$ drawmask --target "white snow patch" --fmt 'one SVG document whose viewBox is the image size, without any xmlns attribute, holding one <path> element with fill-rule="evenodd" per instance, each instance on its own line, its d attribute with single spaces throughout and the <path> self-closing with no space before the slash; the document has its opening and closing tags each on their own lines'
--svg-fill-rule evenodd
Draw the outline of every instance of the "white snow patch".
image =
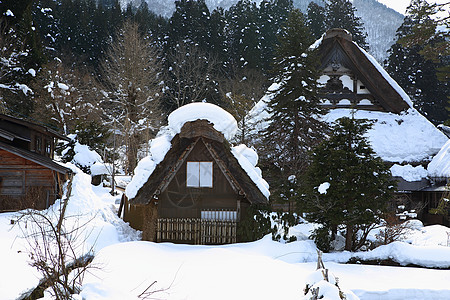
<svg viewBox="0 0 450 300">
<path fill-rule="evenodd" d="M 5 15 L 10 17 L 14 17 L 14 15 L 12 11 L 8 9 L 5 13 Z"/>
<path fill-rule="evenodd" d="M 448 140 L 438 153 L 429 164 L 428 167 L 428 173 L 430 177 L 445 177 L 449 178 L 450 176 L 450 140 Z"/>
<path fill-rule="evenodd" d="M 428 173 L 426 169 L 422 166 L 420 165 L 414 168 L 411 164 L 403 165 L 394 164 L 390 169 L 392 176 L 395 176 L 400 177 L 409 182 L 415 181 L 419 181 L 427 177 Z"/>
<path fill-rule="evenodd" d="M 29 74 L 33 77 L 37 76 L 36 75 L 36 71 L 32 68 L 31 67 L 28 71 Z"/>
<path fill-rule="evenodd" d="M 65 91 L 69 90 L 69 86 L 63 83 L 58 82 L 57 84 L 60 89 Z"/>
<path fill-rule="evenodd" d="M 77 165 L 85 167 L 89 167 L 89 168 L 96 163 L 102 163 L 102 161 L 101 157 L 98 153 L 93 150 L 90 150 L 88 146 L 87 145 L 83 145 L 78 142 L 76 142 L 74 148 L 75 155 L 74 156 L 72 162 Z"/>
<path fill-rule="evenodd" d="M 318 192 L 321 194 L 327 194 L 327 190 L 329 189 L 330 185 L 330 183 L 329 182 L 325 182 L 321 184 L 320 184 L 318 188 Z"/>
</svg>

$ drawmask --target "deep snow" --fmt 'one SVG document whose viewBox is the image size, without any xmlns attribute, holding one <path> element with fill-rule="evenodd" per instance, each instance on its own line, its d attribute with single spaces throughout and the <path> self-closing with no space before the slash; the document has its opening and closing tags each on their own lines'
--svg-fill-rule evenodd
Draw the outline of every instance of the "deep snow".
<svg viewBox="0 0 450 300">
<path fill-rule="evenodd" d="M 269 235 L 255 242 L 218 246 L 199 246 L 144 242 L 139 240 L 139 234 L 117 217 L 114 204 L 117 199 L 109 194 L 109 189 L 91 186 L 89 176 L 77 171 L 73 184 L 72 195 L 68 209 L 68 215 L 79 215 L 90 220 L 87 231 L 93 231 L 86 241 L 88 247 L 94 246 L 96 256 L 93 263 L 94 268 L 85 277 L 82 293 L 76 299 L 136 299 L 154 282 L 149 291 L 154 291 L 153 299 L 302 299 L 305 286 L 315 275 L 317 254 L 315 244 L 307 238 L 316 225 L 305 223 L 291 229 L 291 234 L 297 236 L 298 241 L 290 243 L 273 242 Z M 325 267 L 338 278 L 341 289 L 348 294 L 348 299 L 403 299 L 450 299 L 450 270 L 435 270 L 416 268 L 388 267 L 340 264 L 353 256 L 374 259 L 392 258 L 402 264 L 411 264 L 442 268 L 450 268 L 450 249 L 447 235 L 449 228 L 437 225 L 424 227 L 419 221 L 412 221 L 410 231 L 405 234 L 403 241 L 379 247 L 372 251 L 355 253 L 343 252 L 324 254 Z M 15 213 L 2 213 L 0 217 L 0 255 L 2 259 L 2 270 L 0 274 L 0 299 L 13 299 L 38 283 L 39 274 L 27 264 L 28 258 L 25 243 L 17 227 L 10 224 L 16 217 Z"/>
</svg>

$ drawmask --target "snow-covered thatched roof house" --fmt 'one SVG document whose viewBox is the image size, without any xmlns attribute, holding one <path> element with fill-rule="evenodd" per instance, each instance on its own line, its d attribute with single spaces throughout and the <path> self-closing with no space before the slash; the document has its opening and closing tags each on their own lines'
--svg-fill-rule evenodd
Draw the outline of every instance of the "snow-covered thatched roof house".
<svg viewBox="0 0 450 300">
<path fill-rule="evenodd" d="M 372 120 L 373 124 L 372 128 L 368 131 L 367 136 L 375 152 L 384 160 L 392 165 L 391 170 L 394 176 L 399 182 L 398 190 L 402 192 L 398 195 L 406 202 L 414 202 L 427 205 L 431 203 L 430 197 L 437 199 L 442 194 L 436 193 L 422 193 L 424 189 L 431 186 L 430 177 L 435 177 L 426 170 L 427 165 L 449 139 L 414 108 L 411 100 L 401 87 L 394 81 L 374 58 L 352 40 L 351 34 L 342 29 L 331 29 L 309 48 L 318 52 L 321 59 L 321 75 L 319 80 L 322 105 L 330 110 L 324 117 L 325 121 L 331 123 L 344 116 Z M 279 83 L 274 83 L 269 89 L 268 93 L 260 100 L 249 114 L 249 123 L 253 123 L 258 130 L 265 128 L 270 120 L 270 114 L 267 110 L 267 103 L 271 101 L 271 92 L 277 89 Z"/>
<path fill-rule="evenodd" d="M 267 203 L 269 195 L 268 184 L 262 179 L 260 169 L 256 167 L 258 158 L 255 151 L 243 145 L 232 147 L 228 142 L 237 131 L 237 123 L 230 114 L 217 106 L 205 103 L 193 103 L 184 106 L 171 113 L 168 119 L 168 126 L 162 129 L 156 138 L 151 142 L 150 155 L 139 162 L 131 183 L 127 186 L 124 219 L 137 229 L 143 230 L 143 239 L 154 241 L 166 241 L 207 244 L 236 242 L 236 224 L 249 205 L 255 203 Z M 210 232 L 222 232 L 221 235 L 205 236 L 204 230 L 214 230 Z M 175 232 L 169 230 L 169 226 L 179 226 L 180 230 Z M 205 229 L 207 221 L 210 227 Z"/>
</svg>

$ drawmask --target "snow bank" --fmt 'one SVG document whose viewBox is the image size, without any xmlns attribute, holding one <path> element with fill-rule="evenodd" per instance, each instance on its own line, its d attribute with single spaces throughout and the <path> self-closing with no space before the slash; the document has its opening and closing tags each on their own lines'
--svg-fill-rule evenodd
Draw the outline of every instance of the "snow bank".
<svg viewBox="0 0 450 300">
<path fill-rule="evenodd" d="M 168 118 L 168 126 L 161 129 L 156 138 L 150 142 L 150 155 L 139 162 L 134 172 L 135 174 L 126 188 L 126 196 L 130 199 L 134 198 L 139 190 L 147 181 L 156 167 L 164 158 L 171 147 L 171 141 L 176 134 L 180 133 L 181 129 L 185 123 L 197 120 L 207 120 L 212 123 L 214 128 L 223 134 L 228 141 L 233 138 L 238 130 L 237 123 L 233 116 L 221 108 L 213 104 L 205 103 L 192 103 L 181 107 L 170 114 Z M 269 198 L 268 183 L 262 179 L 261 171 L 256 165 L 258 158 L 255 151 L 242 145 L 232 149 L 233 153 L 243 168 L 265 196 Z"/>
<path fill-rule="evenodd" d="M 371 251 L 365 252 L 360 252 L 355 254 L 354 257 L 363 259 L 364 260 L 391 259 L 401 265 L 413 264 L 426 267 L 439 268 L 450 268 L 450 247 L 438 246 L 418 246 L 412 245 L 402 242 L 394 242 L 387 245 L 381 246 Z"/>
<path fill-rule="evenodd" d="M 447 141 L 447 137 L 415 109 L 411 109 L 398 115 L 397 114 L 381 112 L 345 109 L 332 109 L 324 118 L 325 121 L 331 123 L 342 117 L 352 117 L 352 113 L 356 119 L 367 119 L 374 122 L 373 126 L 366 134 L 371 145 L 374 150 L 383 160 L 393 162 L 418 162 L 429 159 L 438 152 Z"/>
<path fill-rule="evenodd" d="M 420 165 L 416 167 L 414 167 L 408 164 L 401 166 L 403 165 L 394 164 L 390 169 L 392 176 L 395 176 L 400 177 L 409 182 L 415 181 L 419 181 L 427 177 L 428 173 L 426 169 L 422 166 Z"/>
<path fill-rule="evenodd" d="M 449 178 L 450 176 L 450 141 L 449 139 L 446 143 L 438 153 L 429 164 L 428 167 L 428 173 L 430 177 L 445 177 Z"/>
<path fill-rule="evenodd" d="M 135 241 L 140 239 L 140 234 L 118 217 L 113 205 L 117 199 L 109 194 L 109 190 L 102 187 L 95 187 L 90 184 L 90 176 L 84 173 L 72 164 L 65 164 L 64 166 L 72 169 L 75 174 L 73 178 L 71 195 L 66 210 L 64 222 L 64 228 L 68 232 L 75 228 L 82 226 L 81 230 L 72 233 L 76 239 L 73 245 L 79 245 L 73 250 L 78 253 L 85 252 L 92 248 L 95 254 L 104 248 L 120 242 Z M 19 227 L 11 224 L 11 220 L 17 221 L 19 213 L 1 213 L 0 218 L 0 255 L 3 259 L 0 275 L 0 299 L 16 299 L 23 292 L 37 285 L 41 276 L 36 270 L 29 265 L 28 245 Z M 61 201 L 57 200 L 54 205 L 45 210 L 41 211 L 56 224 Z M 27 229 L 32 229 L 32 223 L 28 223 Z"/>
<path fill-rule="evenodd" d="M 431 270 L 412 268 L 355 265 L 338 264 L 329 260 L 324 263 L 330 271 L 331 285 L 324 285 L 320 272 L 315 272 L 317 256 L 316 249 L 312 241 L 301 241 L 285 244 L 272 241 L 269 236 L 255 242 L 218 246 L 197 246 L 166 243 L 134 242 L 113 245 L 102 249 L 93 262 L 104 267 L 93 271 L 86 276 L 81 296 L 85 299 L 135 299 L 151 284 L 156 281 L 149 291 L 157 291 L 151 296 L 158 299 L 263 299 L 304 299 L 303 290 L 306 284 L 319 284 L 324 294 L 336 296 L 333 284 L 339 277 L 339 286 L 348 295 L 348 299 L 382 299 L 386 300 L 411 299 L 449 299 L 450 291 L 448 286 L 449 270 Z M 398 248 L 385 249 L 381 248 L 378 252 L 384 252 L 383 257 L 387 255 L 401 255 L 401 250 L 411 255 L 419 255 L 421 246 L 410 251 L 406 243 L 398 243 Z M 335 262 L 347 253 L 329 253 L 323 258 L 333 258 Z M 424 248 L 423 257 L 441 254 L 447 257 L 446 253 L 429 252 L 432 248 Z"/>
</svg>

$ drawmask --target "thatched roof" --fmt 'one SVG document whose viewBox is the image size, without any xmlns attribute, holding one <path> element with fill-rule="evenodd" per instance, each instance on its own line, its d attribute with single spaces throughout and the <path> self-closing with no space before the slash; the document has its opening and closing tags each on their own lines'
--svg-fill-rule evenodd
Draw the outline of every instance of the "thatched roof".
<svg viewBox="0 0 450 300">
<path fill-rule="evenodd" d="M 381 66 L 353 41 L 351 35 L 346 31 L 342 29 L 331 29 L 324 35 L 320 44 L 317 49 L 321 58 L 321 66 L 323 70 L 329 65 L 338 63 L 346 68 L 351 70 L 375 98 L 377 102 L 385 112 L 392 112 L 397 114 L 410 108 L 411 106 L 409 98 L 393 79 L 383 70 Z"/>
<path fill-rule="evenodd" d="M 164 160 L 159 163 L 146 182 L 139 190 L 134 198 L 129 200 L 131 204 L 140 205 L 144 205 L 158 199 L 159 195 L 165 190 L 194 147 L 199 143 L 203 143 L 214 160 L 221 170 L 235 192 L 240 195 L 250 203 L 266 203 L 267 199 L 245 171 L 231 152 L 230 145 L 221 133 L 214 129 L 212 124 L 205 120 L 198 120 L 193 122 L 188 122 L 184 125 L 179 134 L 175 135 L 171 142 L 171 148 L 164 157 Z"/>
</svg>

